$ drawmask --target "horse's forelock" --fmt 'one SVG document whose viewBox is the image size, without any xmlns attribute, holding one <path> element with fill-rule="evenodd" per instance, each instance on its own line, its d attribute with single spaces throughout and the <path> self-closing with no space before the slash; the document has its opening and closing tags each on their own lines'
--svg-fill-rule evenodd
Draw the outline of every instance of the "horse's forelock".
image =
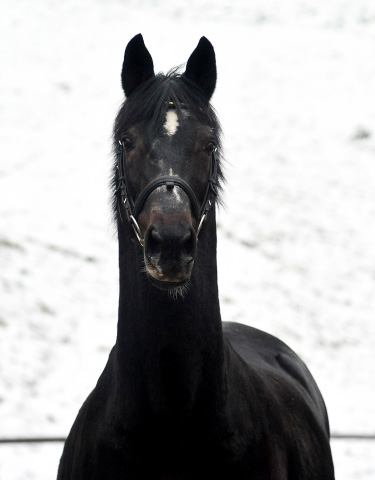
<svg viewBox="0 0 375 480">
<path fill-rule="evenodd" d="M 169 102 L 173 102 L 179 118 L 181 114 L 181 110 L 187 108 L 194 117 L 199 121 L 203 123 L 209 123 L 212 128 L 216 131 L 217 136 L 220 136 L 220 126 L 214 111 L 205 98 L 203 92 L 186 78 L 177 73 L 177 67 L 165 75 L 159 74 L 151 78 L 134 91 L 124 103 L 120 109 L 115 122 L 114 131 L 114 141 L 117 143 L 123 133 L 132 126 L 140 123 L 147 124 L 147 128 L 151 131 L 158 132 L 163 125 L 166 113 L 169 107 Z"/>
</svg>

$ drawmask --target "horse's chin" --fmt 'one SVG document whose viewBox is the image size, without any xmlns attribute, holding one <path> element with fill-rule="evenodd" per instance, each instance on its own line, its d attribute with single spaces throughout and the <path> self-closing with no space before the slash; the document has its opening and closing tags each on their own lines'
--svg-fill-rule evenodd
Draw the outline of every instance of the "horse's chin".
<svg viewBox="0 0 375 480">
<path fill-rule="evenodd" d="M 151 284 L 161 290 L 168 291 L 180 290 L 184 288 L 189 281 L 190 279 L 190 275 L 185 278 L 182 280 L 178 280 L 174 281 L 170 279 L 166 280 L 160 279 L 161 278 L 156 278 L 153 276 L 148 272 L 147 273 L 147 277 Z"/>
</svg>

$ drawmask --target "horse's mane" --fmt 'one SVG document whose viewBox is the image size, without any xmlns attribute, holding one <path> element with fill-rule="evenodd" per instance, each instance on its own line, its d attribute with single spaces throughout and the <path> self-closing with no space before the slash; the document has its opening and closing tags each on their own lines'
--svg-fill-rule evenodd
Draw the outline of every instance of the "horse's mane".
<svg viewBox="0 0 375 480">
<path fill-rule="evenodd" d="M 169 107 L 169 102 L 173 102 L 177 114 L 180 118 L 182 109 L 187 109 L 197 120 L 212 127 L 217 140 L 218 149 L 215 156 L 218 163 L 219 189 L 223 181 L 223 175 L 221 161 L 221 126 L 214 109 L 207 100 L 202 91 L 186 77 L 177 73 L 178 67 L 165 74 L 157 74 L 138 87 L 124 102 L 120 108 L 114 124 L 113 133 L 113 150 L 115 159 L 114 172 L 117 164 L 118 143 L 122 135 L 132 126 L 138 124 L 147 125 L 147 129 L 156 133 L 160 130 L 165 122 L 165 116 Z M 113 175 L 112 188 L 116 189 L 116 182 L 115 175 Z"/>
</svg>

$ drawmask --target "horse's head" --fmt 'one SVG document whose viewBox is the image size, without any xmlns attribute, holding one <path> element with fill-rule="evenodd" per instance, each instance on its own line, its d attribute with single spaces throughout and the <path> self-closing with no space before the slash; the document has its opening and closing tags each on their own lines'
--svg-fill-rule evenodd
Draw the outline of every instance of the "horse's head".
<svg viewBox="0 0 375 480">
<path fill-rule="evenodd" d="M 145 267 L 149 280 L 158 287 L 164 289 L 175 289 L 185 284 L 190 277 L 196 256 L 198 236 L 216 194 L 218 170 L 215 154 L 219 140 L 219 125 L 209 103 L 216 85 L 216 67 L 214 50 L 209 41 L 203 37 L 189 59 L 184 74 L 154 75 L 152 58 L 145 46 L 141 34 L 131 40 L 126 48 L 122 73 L 122 85 L 127 98 L 117 117 L 114 136 L 117 147 L 117 180 L 118 208 L 120 221 L 130 222 L 143 249 Z"/>
</svg>

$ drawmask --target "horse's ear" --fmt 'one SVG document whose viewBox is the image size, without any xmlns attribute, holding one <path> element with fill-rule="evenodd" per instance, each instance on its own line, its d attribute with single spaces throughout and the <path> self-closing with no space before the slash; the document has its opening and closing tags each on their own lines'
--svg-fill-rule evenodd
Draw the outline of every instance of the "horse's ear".
<svg viewBox="0 0 375 480">
<path fill-rule="evenodd" d="M 201 38 L 196 48 L 191 55 L 187 63 L 186 70 L 183 75 L 184 76 L 196 84 L 203 92 L 209 101 L 215 89 L 217 76 L 215 52 L 213 46 L 206 37 L 201 37 Z"/>
<path fill-rule="evenodd" d="M 154 76 L 154 70 L 152 58 L 144 43 L 142 35 L 138 34 L 130 40 L 125 50 L 124 59 L 121 76 L 122 86 L 126 96 L 128 97 L 135 89 L 147 80 Z"/>
</svg>

